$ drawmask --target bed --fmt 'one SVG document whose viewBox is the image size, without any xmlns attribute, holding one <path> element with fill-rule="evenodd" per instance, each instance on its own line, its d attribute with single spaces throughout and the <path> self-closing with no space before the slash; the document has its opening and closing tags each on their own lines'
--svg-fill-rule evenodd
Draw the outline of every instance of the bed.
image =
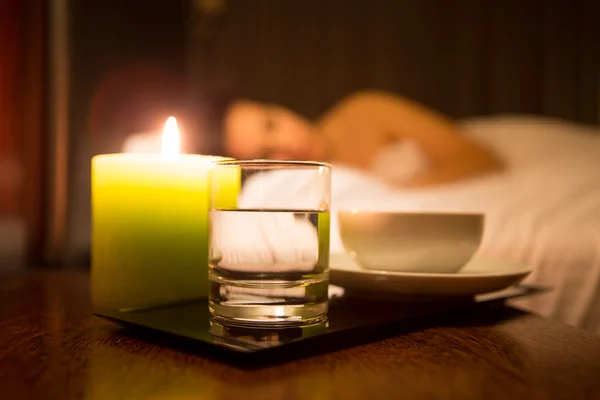
<svg viewBox="0 0 600 400">
<path fill-rule="evenodd" d="M 335 211 L 342 209 L 437 211 L 472 211 L 486 213 L 486 224 L 484 237 L 477 257 L 506 259 L 526 263 L 534 268 L 527 282 L 553 287 L 553 291 L 547 294 L 520 300 L 518 305 L 531 311 L 595 332 L 600 332 L 600 131 L 596 128 L 555 119 L 522 116 L 503 116 L 465 120 L 460 124 L 464 134 L 487 145 L 505 160 L 507 167 L 504 171 L 465 181 L 417 190 L 395 189 L 373 175 L 342 166 L 334 166 L 332 188 L 331 253 L 344 251 L 337 230 Z M 400 144 L 395 150 L 397 158 L 386 155 L 387 168 L 406 175 L 417 173 L 423 162 L 415 146 Z M 263 200 L 267 189 L 274 202 L 281 197 L 281 185 L 293 185 L 292 192 L 301 193 L 305 182 L 292 179 L 285 173 L 271 175 L 260 183 Z M 258 185 L 250 182 L 246 187 L 243 199 L 248 205 Z"/>
</svg>

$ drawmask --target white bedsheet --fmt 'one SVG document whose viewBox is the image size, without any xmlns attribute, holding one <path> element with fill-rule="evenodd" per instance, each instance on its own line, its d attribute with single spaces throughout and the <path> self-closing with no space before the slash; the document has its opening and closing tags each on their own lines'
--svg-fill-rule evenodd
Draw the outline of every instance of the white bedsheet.
<svg viewBox="0 0 600 400">
<path fill-rule="evenodd" d="M 554 291 L 545 295 L 519 300 L 516 304 L 533 311 L 600 334 L 600 130 L 596 127 L 585 126 L 558 120 L 511 116 L 468 121 L 462 125 L 467 133 L 498 152 L 509 164 L 509 172 L 488 183 L 498 186 L 508 199 L 496 203 L 493 198 L 483 199 L 490 221 L 481 255 L 527 262 L 534 268 L 527 282 L 552 286 Z"/>
<path fill-rule="evenodd" d="M 590 135 L 592 129 L 559 121 L 517 117 L 467 121 L 463 126 L 468 135 L 485 143 L 507 160 L 508 168 L 506 172 L 452 184 L 418 190 L 396 190 L 373 176 L 340 166 L 333 167 L 331 253 L 343 251 L 337 228 L 336 211 L 341 209 L 455 211 L 482 212 L 486 214 L 486 225 L 483 242 L 477 257 L 495 258 L 525 262 L 531 265 L 534 269 L 527 282 L 551 286 L 554 292 L 518 301 L 518 305 L 538 313 L 593 331 L 600 332 L 600 134 Z M 294 190 L 281 185 L 289 185 L 291 180 L 282 172 L 250 182 L 241 200 L 250 205 L 259 186 L 262 194 L 261 201 L 269 198 L 275 203 L 284 196 L 293 197 L 294 193 L 301 194 L 307 182 L 293 180 Z M 413 168 L 399 163 L 403 161 L 388 156 L 389 168 Z"/>
<path fill-rule="evenodd" d="M 547 285 L 556 288 L 552 293 L 521 300 L 519 305 L 544 315 L 554 317 L 571 324 L 596 330 L 598 321 L 586 321 L 589 313 L 600 306 L 600 250 L 600 181 L 598 177 L 584 176 L 559 176 L 559 172 L 539 168 L 512 175 L 507 174 L 471 182 L 415 192 L 398 191 L 378 195 L 370 199 L 358 199 L 351 196 L 334 196 L 333 210 L 346 209 L 450 211 L 484 212 L 486 216 L 485 234 L 478 257 L 503 259 L 525 262 L 535 268 L 527 282 Z M 337 230 L 337 221 L 334 214 L 332 221 L 332 252 L 341 251 L 342 247 Z M 337 179 L 344 179 L 344 173 L 337 172 Z"/>
</svg>

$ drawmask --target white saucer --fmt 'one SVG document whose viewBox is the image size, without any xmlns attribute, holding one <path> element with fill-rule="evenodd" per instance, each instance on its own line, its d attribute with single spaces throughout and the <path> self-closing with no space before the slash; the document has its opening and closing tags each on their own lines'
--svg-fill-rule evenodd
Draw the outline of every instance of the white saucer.
<svg viewBox="0 0 600 400">
<path fill-rule="evenodd" d="M 347 254 L 331 254 L 330 259 L 330 282 L 351 291 L 401 295 L 433 297 L 442 296 L 471 296 L 501 290 L 518 283 L 526 277 L 531 271 L 529 267 L 511 262 L 492 260 L 473 260 L 466 265 L 458 273 L 432 273 L 392 272 L 376 270 L 361 269 Z"/>
</svg>

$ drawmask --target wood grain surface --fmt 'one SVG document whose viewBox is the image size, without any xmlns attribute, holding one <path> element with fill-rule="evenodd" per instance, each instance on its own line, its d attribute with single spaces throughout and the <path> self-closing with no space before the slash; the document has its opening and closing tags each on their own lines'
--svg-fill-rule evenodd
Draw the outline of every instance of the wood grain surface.
<svg viewBox="0 0 600 400">
<path fill-rule="evenodd" d="M 357 399 L 410 398 L 437 399 L 507 399 L 600 398 L 600 337 L 507 307 L 480 310 L 435 320 L 436 327 L 348 349 L 258 369 L 243 369 L 138 339 L 110 323 L 90 315 L 88 274 L 81 272 L 50 271 L 0 276 L 0 398 L 15 399 Z"/>
</svg>

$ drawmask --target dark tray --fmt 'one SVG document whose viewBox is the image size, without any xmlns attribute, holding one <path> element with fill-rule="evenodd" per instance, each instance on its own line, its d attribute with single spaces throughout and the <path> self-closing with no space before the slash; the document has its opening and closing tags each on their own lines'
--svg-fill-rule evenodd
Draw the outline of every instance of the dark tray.
<svg viewBox="0 0 600 400">
<path fill-rule="evenodd" d="M 133 328 L 128 332 L 148 341 L 166 345 L 185 351 L 192 352 L 242 366 L 252 367 L 294 359 L 374 341 L 386 337 L 433 326 L 436 320 L 432 316 L 466 311 L 473 307 L 487 307 L 501 303 L 507 299 L 544 292 L 543 288 L 522 285 L 509 288 L 503 291 L 469 298 L 462 298 L 449 300 L 379 299 L 351 295 L 331 299 L 327 323 L 301 327 L 285 328 L 253 328 L 219 323 L 211 318 L 206 299 L 132 311 L 94 310 L 95 315 L 109 319 L 127 328 Z"/>
</svg>

